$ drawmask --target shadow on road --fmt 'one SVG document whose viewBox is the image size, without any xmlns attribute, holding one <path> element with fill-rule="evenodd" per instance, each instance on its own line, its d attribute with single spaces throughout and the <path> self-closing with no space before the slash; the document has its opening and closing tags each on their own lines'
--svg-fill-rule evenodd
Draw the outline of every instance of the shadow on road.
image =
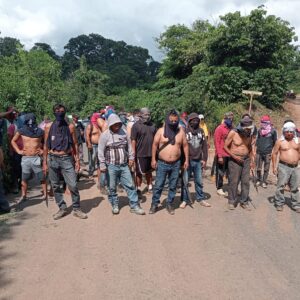
<svg viewBox="0 0 300 300">
<path fill-rule="evenodd" d="M 8 253 L 6 249 L 6 245 L 8 241 L 14 238 L 14 231 L 15 227 L 22 225 L 25 220 L 35 216 L 35 215 L 22 212 L 20 213 L 12 213 L 0 215 L 0 290 L 13 283 L 13 280 L 7 277 L 7 270 L 10 268 L 6 265 L 6 261 L 12 258 L 16 259 L 18 255 L 17 251 Z M 11 294 L 11 298 L 13 298 Z"/>
</svg>

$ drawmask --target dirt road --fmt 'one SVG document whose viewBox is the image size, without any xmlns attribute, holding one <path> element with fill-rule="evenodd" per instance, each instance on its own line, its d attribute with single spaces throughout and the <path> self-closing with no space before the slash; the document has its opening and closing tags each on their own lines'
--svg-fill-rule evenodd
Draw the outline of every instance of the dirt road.
<svg viewBox="0 0 300 300">
<path fill-rule="evenodd" d="M 106 198 L 101 197 L 93 182 L 85 180 L 80 183 L 83 210 L 88 213 L 88 220 L 80 220 L 70 215 L 58 221 L 52 220 L 52 215 L 57 209 L 54 202 L 50 201 L 48 209 L 38 197 L 39 191 L 34 188 L 30 193 L 31 198 L 22 212 L 0 225 L 0 299 L 194 299 L 299 299 L 300 273 L 299 251 L 300 247 L 300 216 L 287 207 L 279 214 L 267 200 L 274 193 L 274 187 L 270 185 L 267 190 L 259 189 L 259 195 L 252 189 L 251 194 L 257 209 L 249 212 L 239 208 L 230 212 L 225 208 L 226 199 L 216 195 L 214 185 L 206 178 L 205 183 L 205 191 L 211 195 L 212 208 L 205 208 L 196 203 L 193 209 L 188 207 L 184 210 L 177 208 L 174 216 L 168 215 L 165 208 L 154 215 L 138 216 L 130 214 L 126 197 L 122 194 L 120 215 L 113 216 Z M 143 198 L 143 207 L 148 211 L 150 204 L 150 196 Z M 176 207 L 180 198 L 176 197 Z"/>
</svg>

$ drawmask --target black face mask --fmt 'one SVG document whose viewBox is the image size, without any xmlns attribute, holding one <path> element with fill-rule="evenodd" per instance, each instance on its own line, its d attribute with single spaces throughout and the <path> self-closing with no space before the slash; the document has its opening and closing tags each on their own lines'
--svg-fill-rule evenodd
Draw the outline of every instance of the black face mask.
<svg viewBox="0 0 300 300">
<path fill-rule="evenodd" d="M 170 129 L 174 130 L 174 131 L 178 128 L 179 122 L 180 121 L 178 121 L 174 123 L 170 122 L 169 123 L 168 125 Z"/>
<path fill-rule="evenodd" d="M 191 120 L 190 122 L 190 126 L 194 129 L 200 128 L 199 127 L 199 123 L 201 123 L 197 120 Z"/>
<path fill-rule="evenodd" d="M 65 114 L 67 113 L 64 112 L 56 112 L 54 113 L 56 120 L 57 121 L 62 122 L 65 118 Z"/>
</svg>

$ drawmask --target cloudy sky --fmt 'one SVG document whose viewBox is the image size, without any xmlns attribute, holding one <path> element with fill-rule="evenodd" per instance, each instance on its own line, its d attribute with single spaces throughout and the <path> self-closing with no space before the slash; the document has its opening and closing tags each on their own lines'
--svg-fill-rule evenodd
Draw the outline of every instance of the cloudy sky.
<svg viewBox="0 0 300 300">
<path fill-rule="evenodd" d="M 300 36 L 300 19 L 298 15 L 300 8 L 300 0 L 259 0 L 184 0 L 178 1 L 164 0 L 46 0 L 0 0 L 0 29 L 2 37 L 9 36 L 18 38 L 28 49 L 36 42 L 45 42 L 51 45 L 57 53 L 62 54 L 64 46 L 71 37 L 75 37 L 81 34 L 97 33 L 114 40 L 123 40 L 129 44 L 141 46 L 149 49 L 150 53 L 156 60 L 163 56 L 158 49 L 154 39 L 168 26 L 179 23 L 189 25 L 197 19 L 207 19 L 214 23 L 218 21 L 218 16 L 238 10 L 243 14 L 247 14 L 259 5 L 264 4 L 270 14 L 274 14 L 288 21 L 295 27 L 297 35 Z"/>
</svg>

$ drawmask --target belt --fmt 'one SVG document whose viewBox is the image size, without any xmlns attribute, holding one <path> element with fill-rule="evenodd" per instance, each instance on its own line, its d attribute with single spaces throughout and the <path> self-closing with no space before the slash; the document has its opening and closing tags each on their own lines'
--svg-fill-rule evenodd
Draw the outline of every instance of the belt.
<svg viewBox="0 0 300 300">
<path fill-rule="evenodd" d="M 298 167 L 298 164 L 290 164 L 285 162 L 281 160 L 279 160 L 279 163 L 287 166 L 291 168 L 294 168 Z"/>
<path fill-rule="evenodd" d="M 71 157 L 71 154 L 65 154 L 61 155 L 50 153 L 48 155 L 59 158 L 67 157 Z"/>
<path fill-rule="evenodd" d="M 175 161 L 171 162 L 170 162 L 163 160 L 159 158 L 158 160 L 166 164 L 171 165 L 177 163 L 179 161 L 181 160 L 179 159 Z"/>
</svg>

